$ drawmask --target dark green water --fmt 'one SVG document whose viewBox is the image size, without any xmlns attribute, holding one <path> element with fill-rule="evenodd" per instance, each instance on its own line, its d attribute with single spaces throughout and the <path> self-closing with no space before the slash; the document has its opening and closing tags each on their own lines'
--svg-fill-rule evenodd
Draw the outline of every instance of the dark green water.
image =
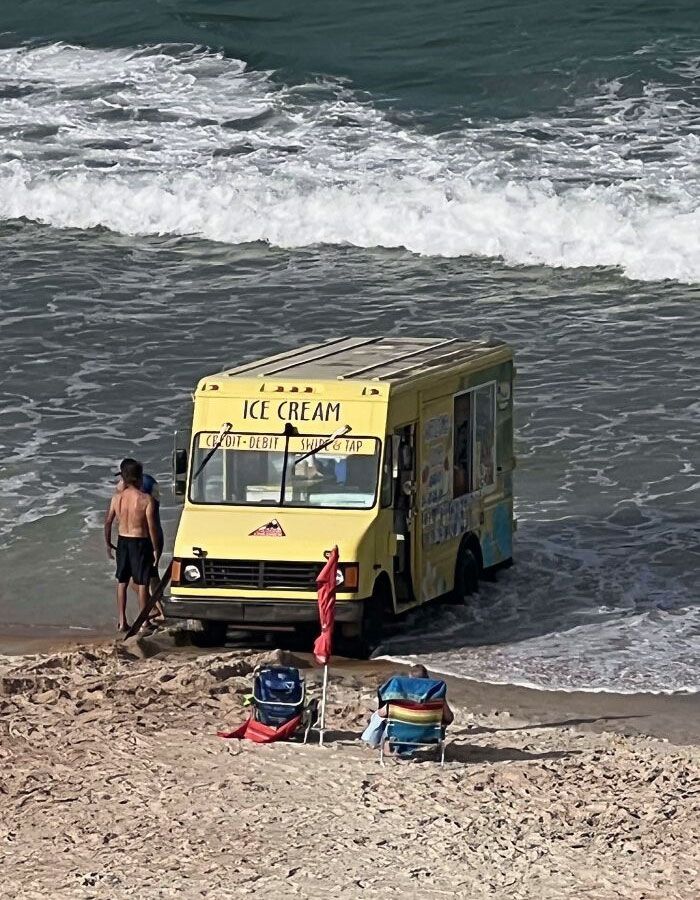
<svg viewBox="0 0 700 900">
<path fill-rule="evenodd" d="M 111 628 L 113 583 L 101 545 L 100 518 L 111 489 L 109 474 L 122 455 L 140 456 L 167 488 L 172 429 L 187 418 L 190 387 L 205 372 L 332 334 L 500 335 L 513 342 L 518 358 L 518 563 L 467 612 L 442 611 L 384 648 L 463 675 L 557 687 L 672 690 L 697 688 L 700 665 L 700 535 L 697 522 L 700 352 L 700 6 L 695 3 L 471 3 L 203 2 L 27 2 L 0 6 L 0 550 L 0 615 L 9 628 Z M 165 499 L 166 530 L 173 535 L 179 508 Z"/>
</svg>

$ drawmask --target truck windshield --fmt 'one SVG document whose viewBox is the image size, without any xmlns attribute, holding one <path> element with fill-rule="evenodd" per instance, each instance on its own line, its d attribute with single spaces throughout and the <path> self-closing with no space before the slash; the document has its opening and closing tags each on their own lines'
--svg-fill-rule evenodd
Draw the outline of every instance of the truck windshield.
<svg viewBox="0 0 700 900">
<path fill-rule="evenodd" d="M 225 436 L 218 451 L 190 484 L 189 495 L 191 502 L 198 504 L 288 506 L 296 507 L 366 509 L 373 507 L 376 499 L 380 448 L 379 440 L 372 437 L 339 437 L 327 447 L 295 464 L 302 457 L 328 440 L 328 436 L 296 436 L 288 438 L 280 435 L 231 433 Z M 195 473 L 220 436 L 218 432 L 201 432 L 195 435 L 191 471 Z M 282 473 L 287 439 L 289 443 L 284 492 L 282 496 Z"/>
</svg>

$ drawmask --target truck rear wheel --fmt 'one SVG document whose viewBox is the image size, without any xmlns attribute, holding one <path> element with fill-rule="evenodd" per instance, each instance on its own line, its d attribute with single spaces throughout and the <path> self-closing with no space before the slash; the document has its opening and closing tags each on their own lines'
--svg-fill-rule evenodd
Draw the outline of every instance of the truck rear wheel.
<svg viewBox="0 0 700 900">
<path fill-rule="evenodd" d="M 201 620 L 202 631 L 191 631 L 191 640 L 194 645 L 200 647 L 216 647 L 225 645 L 227 633 L 228 623 L 224 621 L 219 621 Z"/>
<path fill-rule="evenodd" d="M 467 602 L 467 598 L 478 591 L 480 570 L 480 565 L 475 553 L 466 545 L 460 548 L 457 559 L 455 571 L 455 581 L 452 600 L 455 604 L 463 604 Z"/>
</svg>

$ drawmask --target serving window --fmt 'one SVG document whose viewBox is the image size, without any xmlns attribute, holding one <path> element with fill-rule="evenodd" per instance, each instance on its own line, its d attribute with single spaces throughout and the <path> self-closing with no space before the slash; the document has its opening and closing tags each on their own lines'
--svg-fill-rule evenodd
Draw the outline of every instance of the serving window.
<svg viewBox="0 0 700 900">
<path fill-rule="evenodd" d="M 496 469 L 496 448 L 495 383 L 491 382 L 454 396 L 453 494 L 454 498 L 486 488 L 495 483 Z"/>
</svg>

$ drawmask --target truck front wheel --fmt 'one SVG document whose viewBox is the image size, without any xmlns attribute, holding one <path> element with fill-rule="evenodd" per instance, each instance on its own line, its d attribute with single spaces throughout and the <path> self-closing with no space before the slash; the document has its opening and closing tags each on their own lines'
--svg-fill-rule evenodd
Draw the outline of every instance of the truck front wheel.
<svg viewBox="0 0 700 900">
<path fill-rule="evenodd" d="M 358 630 L 359 632 L 348 636 L 345 642 L 347 654 L 362 659 L 369 658 L 374 649 L 380 644 L 384 634 L 385 618 L 390 615 L 393 610 L 390 598 L 384 585 L 379 581 L 375 586 L 372 596 L 362 603 L 362 612 Z"/>
<path fill-rule="evenodd" d="M 192 644 L 199 647 L 216 647 L 225 645 L 227 633 L 228 623 L 223 621 L 200 620 L 201 622 L 202 630 L 192 631 L 191 636 Z"/>
</svg>

